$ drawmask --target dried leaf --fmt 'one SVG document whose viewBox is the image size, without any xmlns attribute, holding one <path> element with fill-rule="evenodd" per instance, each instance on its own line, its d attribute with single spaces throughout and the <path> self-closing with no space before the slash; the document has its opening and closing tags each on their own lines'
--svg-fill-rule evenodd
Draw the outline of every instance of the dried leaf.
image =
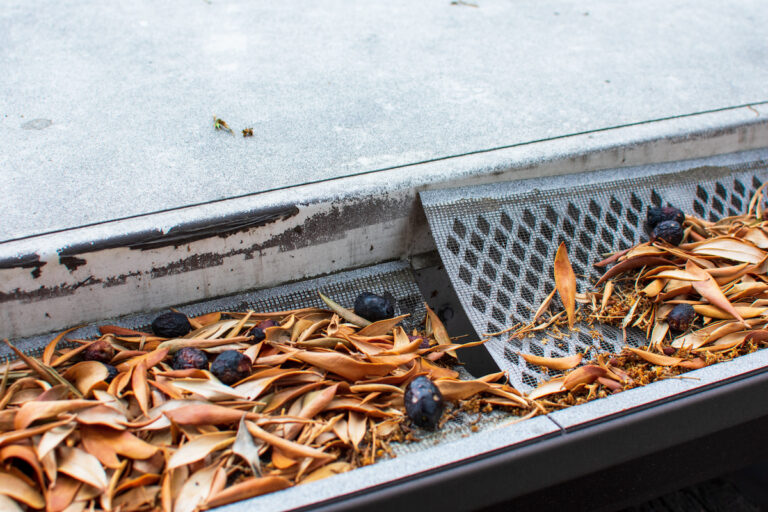
<svg viewBox="0 0 768 512">
<path fill-rule="evenodd" d="M 350 410 L 349 415 L 348 427 L 349 437 L 355 450 L 358 450 L 358 446 L 365 436 L 367 430 L 366 427 L 367 419 L 365 415 L 351 411 Z"/>
<path fill-rule="evenodd" d="M 703 270 L 690 260 L 686 263 L 686 270 L 697 275 L 702 276 L 705 280 L 694 282 L 691 283 L 694 289 L 703 297 L 715 306 L 730 314 L 744 324 L 744 320 L 734 308 L 725 296 L 713 278 Z"/>
<path fill-rule="evenodd" d="M 357 315 L 351 311 L 341 306 L 323 294 L 318 291 L 318 294 L 325 304 L 335 313 L 347 321 L 359 327 L 365 327 L 371 324 L 371 322 Z"/>
<path fill-rule="evenodd" d="M 581 384 L 589 384 L 595 381 L 599 377 L 605 377 L 609 374 L 606 369 L 596 365 L 584 365 L 569 373 L 565 378 L 562 384 L 563 387 L 568 390 L 572 390 L 577 386 Z"/>
<path fill-rule="evenodd" d="M 367 363 L 358 361 L 350 357 L 337 352 L 328 351 L 327 352 L 299 350 L 291 353 L 291 357 L 339 375 L 348 380 L 353 381 L 361 380 L 369 376 L 382 376 L 386 375 L 394 369 L 398 365 Z"/>
<path fill-rule="evenodd" d="M 97 458 L 78 448 L 71 448 L 63 457 L 60 465 L 58 471 L 70 476 L 104 492 L 108 484 L 108 480 L 102 466 Z"/>
<path fill-rule="evenodd" d="M 238 410 L 211 404 L 194 404 L 196 405 L 181 406 L 175 409 L 162 411 L 172 422 L 180 425 L 226 425 L 238 423 L 244 412 Z M 247 419 L 258 419 L 261 415 L 250 413 L 246 414 Z"/>
<path fill-rule="evenodd" d="M 42 509 L 45 505 L 43 497 L 39 492 L 20 478 L 9 473 L 4 472 L 0 472 L 0 494 L 10 497 L 31 507 L 37 509 Z"/>
<path fill-rule="evenodd" d="M 109 372 L 106 366 L 100 362 L 96 361 L 82 361 L 70 367 L 62 376 L 67 379 L 73 382 L 76 388 L 81 392 L 83 396 L 88 396 L 94 387 L 102 383 L 106 389 L 105 380 L 108 378 Z"/>
<path fill-rule="evenodd" d="M 75 427 L 75 423 L 69 423 L 49 430 L 43 434 L 37 447 L 37 456 L 41 459 L 45 457 L 49 452 L 55 448 L 65 439 L 71 434 Z"/>
<path fill-rule="evenodd" d="M 233 388 L 222 383 L 212 377 L 207 379 L 194 379 L 190 378 L 173 380 L 174 387 L 200 396 L 210 401 L 218 401 L 229 400 L 233 398 L 248 399 L 248 395 L 237 388 Z"/>
<path fill-rule="evenodd" d="M 562 357 L 545 357 L 528 354 L 518 353 L 522 358 L 529 363 L 555 370 L 567 370 L 576 367 L 581 361 L 583 356 L 582 354 L 578 354 Z"/>
<path fill-rule="evenodd" d="M 0 495 L 0 510 L 7 512 L 24 512 L 24 510 L 17 503 L 17 502 L 1 493 Z"/>
<path fill-rule="evenodd" d="M 218 464 L 214 464 L 196 471 L 184 484 L 179 492 L 173 507 L 173 512 L 194 512 L 208 499 L 215 476 L 218 468 Z"/>
<path fill-rule="evenodd" d="M 286 453 L 287 455 L 295 457 L 311 457 L 319 459 L 331 459 L 335 458 L 333 455 L 319 451 L 319 450 L 296 443 L 270 433 L 262 429 L 257 425 L 250 421 L 246 421 L 246 425 L 248 430 L 252 436 L 261 440 Z"/>
<path fill-rule="evenodd" d="M 640 256 L 622 261 L 609 269 L 597 282 L 594 286 L 598 286 L 604 282 L 620 274 L 630 270 L 647 266 L 668 265 L 674 265 L 674 263 L 668 259 L 657 256 Z"/>
<path fill-rule="evenodd" d="M 76 411 L 85 408 L 95 406 L 101 404 L 97 401 L 85 400 L 59 400 L 57 401 L 31 401 L 24 404 L 20 407 L 14 420 L 14 428 L 18 430 L 24 429 L 35 421 L 55 417 L 62 413 Z"/>
<path fill-rule="evenodd" d="M 631 347 L 625 347 L 625 350 L 630 351 L 644 360 L 656 365 L 663 366 L 676 366 L 684 359 L 677 357 L 673 357 L 655 353 Z"/>
<path fill-rule="evenodd" d="M 554 272 L 556 288 L 565 308 L 568 318 L 569 329 L 573 329 L 575 318 L 575 308 L 576 280 L 574 271 L 569 260 L 568 253 L 564 242 L 561 242 L 554 259 Z"/>
<path fill-rule="evenodd" d="M 767 254 L 753 245 L 734 238 L 721 237 L 713 240 L 704 242 L 695 247 L 692 252 L 699 255 L 708 256 L 712 256 L 747 263 L 758 264 Z"/>
<path fill-rule="evenodd" d="M 228 431 L 224 432 L 218 432 L 202 435 L 195 438 L 183 445 L 173 454 L 168 462 L 167 469 L 173 469 L 177 467 L 195 462 L 204 458 L 211 453 L 222 449 L 228 446 L 234 442 L 235 436 L 233 432 Z"/>
<path fill-rule="evenodd" d="M 233 453 L 243 458 L 250 468 L 254 476 L 261 477 L 261 469 L 259 453 L 259 448 L 254 441 L 245 424 L 245 416 L 243 415 L 240 421 L 236 437 L 232 447 Z"/>
<path fill-rule="evenodd" d="M 57 346 L 60 341 L 69 333 L 83 327 L 82 325 L 65 330 L 52 339 L 49 343 L 45 348 L 43 354 L 41 358 L 42 363 L 50 366 L 54 354 Z"/>
<path fill-rule="evenodd" d="M 134 368 L 132 373 L 131 382 L 132 390 L 141 410 L 147 417 L 149 413 L 149 386 L 147 382 L 147 363 L 145 358 L 139 362 Z"/>
<path fill-rule="evenodd" d="M 290 481 L 285 478 L 277 476 L 268 476 L 259 478 L 251 478 L 238 483 L 218 493 L 208 500 L 206 506 L 211 508 L 220 506 L 287 488 L 291 486 Z"/>
<path fill-rule="evenodd" d="M 557 377 L 541 384 L 527 395 L 528 399 L 534 400 L 562 392 L 567 390 L 563 385 L 566 377 Z"/>
</svg>

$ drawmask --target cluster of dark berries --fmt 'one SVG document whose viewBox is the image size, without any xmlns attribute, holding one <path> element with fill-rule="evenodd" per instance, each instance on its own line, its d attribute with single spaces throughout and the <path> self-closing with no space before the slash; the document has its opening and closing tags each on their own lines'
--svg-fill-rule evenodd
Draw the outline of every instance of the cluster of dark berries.
<svg viewBox="0 0 768 512">
<path fill-rule="evenodd" d="M 685 215 L 680 209 L 673 207 L 649 207 L 647 213 L 646 228 L 650 235 L 651 241 L 662 240 L 673 245 L 678 245 L 683 241 L 684 231 L 682 225 L 685 219 Z"/>
<path fill-rule="evenodd" d="M 210 371 L 222 382 L 229 385 L 237 382 L 251 375 L 252 363 L 250 359 L 236 350 L 228 350 L 220 353 L 210 365 Z M 187 318 L 184 314 L 176 312 L 168 312 L 160 315 L 154 319 L 151 326 L 154 333 L 159 336 L 169 338 L 177 338 L 188 334 L 192 328 Z M 175 352 L 171 362 L 171 367 L 176 370 L 199 369 L 209 369 L 209 359 L 207 354 L 202 350 L 192 347 L 185 347 Z M 250 333 L 255 336 L 257 342 L 264 339 L 263 329 L 276 324 L 269 319 L 260 323 L 258 327 L 253 328 Z"/>
<path fill-rule="evenodd" d="M 86 361 L 96 361 L 102 363 L 107 368 L 108 372 L 107 378 L 104 380 L 108 383 L 112 381 L 119 371 L 113 366 L 110 363 L 115 354 L 114 348 L 107 339 L 102 339 L 93 343 L 84 350 L 82 354 L 82 359 Z"/>
</svg>

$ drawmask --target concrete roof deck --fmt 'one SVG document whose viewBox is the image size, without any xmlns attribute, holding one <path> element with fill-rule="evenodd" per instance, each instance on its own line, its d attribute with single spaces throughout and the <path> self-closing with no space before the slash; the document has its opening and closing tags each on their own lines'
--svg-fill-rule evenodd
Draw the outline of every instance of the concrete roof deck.
<svg viewBox="0 0 768 512">
<path fill-rule="evenodd" d="M 477 7 L 440 0 L 415 3 L 402 0 L 362 4 L 350 1 L 266 3 L 232 0 L 107 3 L 92 1 L 27 2 L 8 0 L 0 13 L 0 142 L 1 242 L 113 220 L 376 171 L 386 183 L 389 168 L 620 126 L 764 102 L 768 80 L 768 12 L 761 1 L 618 2 L 590 0 L 578 4 L 549 1 L 494 2 L 479 0 Z M 212 130 L 212 114 L 224 119 L 236 130 L 253 126 L 255 137 L 246 139 Z"/>
</svg>

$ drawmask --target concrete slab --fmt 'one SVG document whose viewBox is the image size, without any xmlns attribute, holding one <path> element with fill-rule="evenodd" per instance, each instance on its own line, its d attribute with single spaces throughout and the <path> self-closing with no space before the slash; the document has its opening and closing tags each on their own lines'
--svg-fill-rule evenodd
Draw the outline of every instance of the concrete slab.
<svg viewBox="0 0 768 512">
<path fill-rule="evenodd" d="M 768 78 L 766 36 L 768 13 L 762 2 L 706 1 L 622 3 L 588 0 L 575 5 L 553 1 L 481 2 L 475 7 L 438 0 L 416 3 L 399 0 L 361 4 L 349 1 L 274 3 L 214 0 L 153 2 L 141 0 L 127 4 L 64 0 L 32 3 L 8 0 L 0 12 L 0 144 L 1 242 L 81 226 L 534 141 L 766 101 L 764 86 Z M 231 137 L 212 128 L 212 114 L 225 118 L 234 129 L 254 127 L 254 138 Z"/>
</svg>

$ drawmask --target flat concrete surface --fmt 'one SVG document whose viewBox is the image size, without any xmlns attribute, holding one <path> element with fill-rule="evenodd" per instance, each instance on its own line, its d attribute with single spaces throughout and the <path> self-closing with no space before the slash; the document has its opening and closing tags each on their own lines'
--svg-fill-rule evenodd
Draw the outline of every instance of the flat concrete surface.
<svg viewBox="0 0 768 512">
<path fill-rule="evenodd" d="M 330 1 L 267 2 L 211 0 L 134 1 L 126 3 L 73 0 L 41 1 L 5 0 L 0 11 L 0 189 L 0 242 L 74 227 L 517 144 L 768 100 L 765 85 L 768 81 L 768 11 L 763 2 L 710 0 L 626 2 L 587 0 L 575 4 L 555 1 L 473 2 L 387 0 L 378 2 Z M 213 130 L 212 114 L 227 120 L 237 136 Z M 244 139 L 238 131 L 252 126 L 255 137 Z"/>
</svg>

